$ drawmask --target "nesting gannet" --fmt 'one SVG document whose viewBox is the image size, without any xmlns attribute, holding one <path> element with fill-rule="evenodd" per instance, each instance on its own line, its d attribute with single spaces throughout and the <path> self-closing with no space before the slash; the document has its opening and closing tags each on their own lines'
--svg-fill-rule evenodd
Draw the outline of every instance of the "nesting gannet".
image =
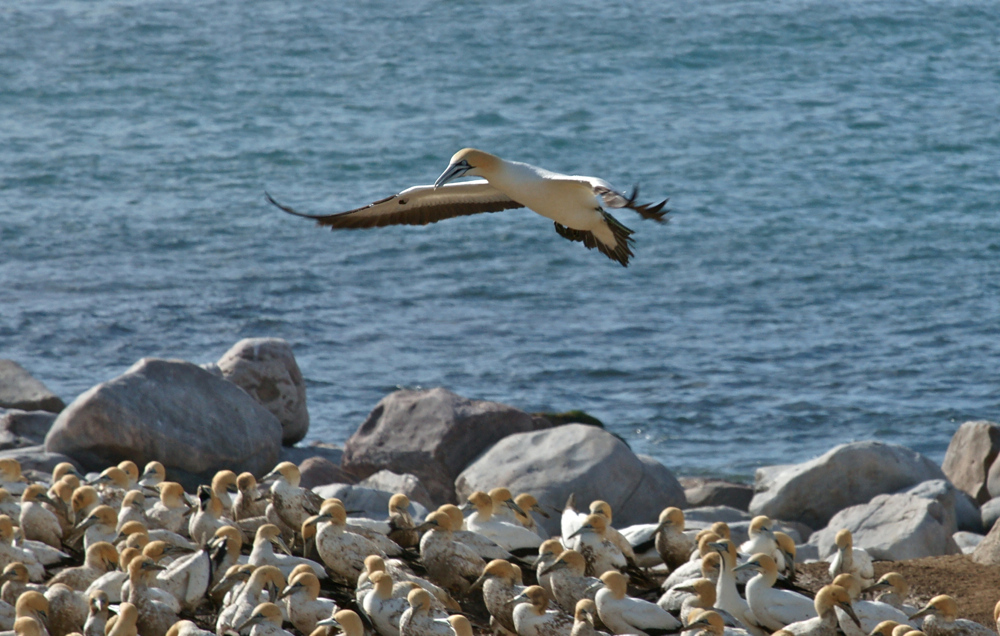
<svg viewBox="0 0 1000 636">
<path fill-rule="evenodd" d="M 29 582 L 29 571 L 24 564 L 18 561 L 7 565 L 4 569 L 0 578 L 3 582 L 2 588 L 0 588 L 0 599 L 9 604 L 14 605 L 19 597 L 27 591 L 36 591 L 43 594 L 46 588 L 44 586 Z"/>
<path fill-rule="evenodd" d="M 538 550 L 538 556 L 533 563 L 535 569 L 537 582 L 549 595 L 550 599 L 554 599 L 552 592 L 550 581 L 551 575 L 548 571 L 549 566 L 552 565 L 561 554 L 564 549 L 559 539 L 546 539 L 541 545 Z"/>
<path fill-rule="evenodd" d="M 28 480 L 22 474 L 22 468 L 18 460 L 11 458 L 2 458 L 0 461 L 0 486 L 15 496 L 22 494 L 29 484 Z"/>
<path fill-rule="evenodd" d="M 381 636 L 399 636 L 399 622 L 402 615 L 410 606 L 407 597 L 409 593 L 413 588 L 411 583 L 407 585 L 406 595 L 398 596 L 394 593 L 394 583 L 392 577 L 384 571 L 377 571 L 370 574 L 371 587 L 365 594 L 360 604 L 365 613 L 370 619 L 377 633 Z"/>
<path fill-rule="evenodd" d="M 784 555 L 778 546 L 773 529 L 774 521 L 764 515 L 758 515 L 752 519 L 748 531 L 749 539 L 738 547 L 739 554 L 751 555 L 762 553 L 771 557 L 775 561 L 779 573 L 785 569 Z"/>
<path fill-rule="evenodd" d="M 536 553 L 542 541 L 539 535 L 514 522 L 507 522 L 493 518 L 493 503 L 489 494 L 477 490 L 468 497 L 468 503 L 475 507 L 475 511 L 466 519 L 466 528 L 493 541 L 516 556 L 525 556 Z M 514 500 L 510 499 L 512 505 Z"/>
<path fill-rule="evenodd" d="M 212 583 L 212 571 L 226 567 L 235 562 L 232 546 L 228 548 L 220 546 L 218 552 L 212 545 L 207 545 L 198 551 L 179 557 L 156 574 L 155 585 L 169 592 L 184 610 L 192 611 L 199 606 Z M 144 548 L 143 554 L 148 555 L 152 543 Z M 234 552 L 239 553 L 238 543 Z"/>
<path fill-rule="evenodd" d="M 348 609 L 344 609 L 336 612 L 332 617 L 322 620 L 318 624 L 322 626 L 339 626 L 344 636 L 364 636 L 365 632 L 364 625 L 356 612 Z"/>
<path fill-rule="evenodd" d="M 437 511 L 430 514 L 420 528 L 430 528 L 423 536 L 420 543 L 420 554 L 428 575 L 432 581 L 444 587 L 454 594 L 465 595 L 469 590 L 471 583 L 478 578 L 486 563 L 472 548 L 456 540 L 453 535 L 451 517 L 443 512 Z"/>
<path fill-rule="evenodd" d="M 341 504 L 332 501 L 323 504 L 320 514 L 316 516 L 316 532 L 315 541 L 318 554 L 331 572 L 352 585 L 356 585 L 358 577 L 364 569 L 364 561 L 367 556 L 375 554 L 384 558 L 386 557 L 376 545 L 364 537 L 346 530 L 346 512 Z"/>
<path fill-rule="evenodd" d="M 236 627 L 238 634 L 250 626 L 249 636 L 295 636 L 282 628 L 283 616 L 281 610 L 276 604 L 268 602 L 257 605 L 251 614 L 243 623 Z"/>
<path fill-rule="evenodd" d="M 568 548 L 573 549 L 583 555 L 587 562 L 587 576 L 599 576 L 605 572 L 625 569 L 628 563 L 624 555 L 618 547 L 606 538 L 608 523 L 607 517 L 599 514 L 589 514 L 582 526 L 572 534 L 563 538 Z"/>
<path fill-rule="evenodd" d="M 92 483 L 99 493 L 102 503 L 111 507 L 117 513 L 120 507 L 125 494 L 130 488 L 128 474 L 123 470 L 115 465 L 104 470 Z"/>
<path fill-rule="evenodd" d="M 529 493 L 522 493 L 513 499 L 518 509 L 524 512 L 514 511 L 514 518 L 519 524 L 536 533 L 543 539 L 548 539 L 548 534 L 544 527 L 540 526 L 535 520 L 531 513 L 536 513 L 545 518 L 550 518 L 550 516 L 541 506 L 535 497 Z"/>
<path fill-rule="evenodd" d="M 711 544 L 723 538 L 712 532 L 699 533 L 697 544 L 697 549 L 689 562 L 672 571 L 662 585 L 663 589 L 668 590 L 687 581 L 701 577 L 705 556 L 711 554 L 717 554 L 711 546 Z"/>
<path fill-rule="evenodd" d="M 264 479 L 274 478 L 270 491 L 272 505 L 279 518 L 289 527 L 293 529 L 298 529 L 306 518 L 318 514 L 323 503 L 323 498 L 312 491 L 299 486 L 301 479 L 301 473 L 295 464 L 286 461 L 278 464 Z"/>
<path fill-rule="evenodd" d="M 575 608 L 581 599 L 594 599 L 601 584 L 601 580 L 594 577 L 586 576 L 586 561 L 582 555 L 574 550 L 565 550 L 559 556 L 542 574 L 548 576 L 554 600 L 563 608 Z"/>
<path fill-rule="evenodd" d="M 409 593 L 407 598 L 409 606 L 400 617 L 399 626 L 400 636 L 451 636 L 451 626 L 439 623 L 431 613 L 431 598 L 429 593 L 421 588 L 416 588 Z"/>
<path fill-rule="evenodd" d="M 888 620 L 894 621 L 900 624 L 910 624 L 913 629 L 917 628 L 915 623 L 910 622 L 907 614 L 884 602 L 859 600 L 861 593 L 861 587 L 855 575 L 845 573 L 837 576 L 833 581 L 833 585 L 838 585 L 847 590 L 855 613 L 860 622 L 860 626 L 856 625 L 843 614 L 843 610 L 836 609 L 841 629 L 846 636 L 868 636 L 879 623 Z"/>
<path fill-rule="evenodd" d="M 658 204 L 637 204 L 638 187 L 628 196 L 617 192 L 605 181 L 596 177 L 563 175 L 522 163 L 505 160 L 480 150 L 465 148 L 454 155 L 448 167 L 432 186 L 415 186 L 364 207 L 338 214 L 315 216 L 301 214 L 266 195 L 269 202 L 290 214 L 315 219 L 317 223 L 334 229 L 378 227 L 397 224 L 422 225 L 453 217 L 525 207 L 554 221 L 557 233 L 568 240 L 581 242 L 589 249 L 596 248 L 602 253 L 626 267 L 632 254 L 630 247 L 632 231 L 606 212 L 604 208 L 630 208 L 645 218 L 663 222 L 665 200 Z M 484 179 L 446 185 L 449 181 L 464 176 L 480 176 Z"/>
<path fill-rule="evenodd" d="M 138 624 L 139 614 L 138 609 L 134 604 L 127 602 L 122 602 L 119 608 L 117 617 L 109 631 L 106 630 L 106 636 L 138 636 Z"/>
<path fill-rule="evenodd" d="M 779 531 L 773 531 L 773 535 L 775 540 L 784 560 L 784 568 L 779 568 L 779 573 L 793 583 L 796 577 L 796 569 L 795 565 L 797 550 L 794 540 L 790 536 L 783 532 Z"/>
<path fill-rule="evenodd" d="M 684 533 L 685 527 L 685 518 L 683 512 L 675 507 L 669 507 L 660 512 L 655 537 L 655 547 L 661 559 L 672 572 L 689 561 L 692 553 L 697 547 L 693 540 Z"/>
<path fill-rule="evenodd" d="M 742 623 L 726 611 L 716 607 L 716 587 L 714 582 L 707 578 L 699 578 L 679 587 L 685 591 L 689 591 L 690 595 L 683 600 L 679 614 L 682 623 L 689 626 L 692 621 L 691 615 L 702 611 L 711 610 L 719 614 L 725 626 L 742 628 Z M 662 604 L 658 603 L 663 609 L 667 609 Z"/>
<path fill-rule="evenodd" d="M 86 621 L 89 611 L 87 599 L 83 593 L 75 591 L 63 584 L 53 584 L 46 590 L 45 596 L 49 603 L 49 621 L 47 626 L 51 636 L 65 636 L 82 629 Z"/>
<path fill-rule="evenodd" d="M 627 596 L 627 578 L 618 571 L 607 571 L 600 578 L 605 586 L 596 593 L 595 602 L 601 621 L 615 634 L 636 634 L 646 636 L 650 633 L 645 630 L 662 631 L 675 631 L 681 627 L 681 623 L 670 614 L 655 604 L 644 600 Z"/>
<path fill-rule="evenodd" d="M 232 518 L 233 497 L 240 492 L 237 485 L 237 476 L 232 470 L 219 470 L 213 477 L 211 484 L 211 488 L 213 492 L 220 501 L 223 507 L 222 516 Z"/>
<path fill-rule="evenodd" d="M 128 601 L 137 607 L 138 613 L 137 627 L 141 636 L 164 636 L 171 625 L 177 621 L 180 607 L 172 596 L 163 594 L 151 586 L 156 572 L 165 569 L 146 556 L 138 556 L 129 563 L 129 588 Z"/>
<path fill-rule="evenodd" d="M 258 605 L 265 601 L 264 593 L 271 599 L 275 599 L 280 590 L 285 587 L 285 580 L 280 571 L 274 566 L 262 566 L 253 570 L 249 578 L 240 590 L 231 604 L 227 606 L 219 613 L 216 623 L 216 633 L 220 636 L 224 634 L 227 629 L 235 629 L 249 619 Z"/>
<path fill-rule="evenodd" d="M 846 590 L 840 586 L 828 585 L 819 590 L 814 601 L 815 616 L 809 619 L 789 624 L 782 629 L 783 635 L 790 634 L 794 636 L 836 636 L 838 632 L 838 618 L 833 608 L 840 607 L 857 623 L 858 622 L 851 605 L 849 596 Z"/>
<path fill-rule="evenodd" d="M 21 497 L 20 528 L 23 536 L 27 539 L 40 541 L 57 549 L 62 549 L 62 527 L 54 513 L 42 507 L 42 502 L 53 503 L 46 493 L 45 487 L 39 484 L 31 484 L 24 489 Z"/>
<path fill-rule="evenodd" d="M 236 521 L 264 516 L 267 504 L 267 500 L 259 490 L 257 481 L 252 473 L 244 472 L 237 476 L 237 493 L 233 496 L 232 515 Z"/>
<path fill-rule="evenodd" d="M 581 599 L 575 607 L 574 614 L 574 623 L 571 632 L 571 636 L 609 636 L 606 632 L 600 631 L 595 628 L 595 623 L 598 619 L 596 605 L 592 599 Z"/>
<path fill-rule="evenodd" d="M 47 582 L 49 586 L 59 583 L 64 584 L 77 591 L 85 591 L 96 579 L 117 567 L 119 560 L 119 554 L 113 545 L 107 542 L 97 542 L 88 547 L 85 554 L 85 560 L 83 565 L 64 569 Z"/>
<path fill-rule="evenodd" d="M 872 585 L 862 590 L 862 592 L 878 592 L 876 600 L 891 605 L 908 616 L 917 612 L 918 608 L 903 602 L 909 592 L 909 585 L 903 576 L 896 572 L 888 572 L 882 576 Z"/>
<path fill-rule="evenodd" d="M 140 474 L 137 466 L 132 460 L 124 460 L 116 466 L 126 474 L 127 480 L 127 491 L 135 490 L 139 489 L 139 484 Z"/>
<path fill-rule="evenodd" d="M 688 626 L 689 631 L 682 632 L 684 634 L 692 634 L 703 636 L 749 636 L 750 632 L 740 627 L 736 627 L 729 625 L 721 612 L 717 610 L 700 610 L 692 617 L 692 621 Z"/>
<path fill-rule="evenodd" d="M 572 633 L 574 618 L 570 615 L 560 610 L 554 609 L 548 610 L 548 598 L 545 591 L 538 585 L 528 587 L 518 597 L 528 599 L 528 603 L 521 603 L 515 606 L 512 613 L 514 623 L 518 636 L 568 636 Z"/>
<path fill-rule="evenodd" d="M 452 504 L 446 504 L 439 507 L 437 511 L 447 515 L 451 521 L 452 538 L 472 549 L 485 562 L 495 559 L 512 560 L 513 554 L 486 537 L 477 533 L 462 529 L 465 520 L 462 511 L 456 506 Z"/>
<path fill-rule="evenodd" d="M 316 627 L 317 622 L 331 616 L 338 608 L 334 601 L 326 598 L 319 598 L 320 586 L 319 580 L 312 572 L 302 572 L 289 580 L 289 585 L 279 594 L 279 599 L 285 599 L 289 620 L 302 634 L 310 634 Z"/>
<path fill-rule="evenodd" d="M 71 500 L 73 516 L 76 520 L 81 520 L 88 516 L 95 508 L 102 504 L 101 500 L 95 488 L 89 485 L 84 484 L 75 489 Z"/>
<path fill-rule="evenodd" d="M 77 486 L 73 484 L 79 480 L 71 475 L 66 475 L 64 478 L 52 485 L 46 493 L 51 502 L 41 504 L 48 510 L 54 514 L 60 523 L 64 537 L 71 533 L 75 524 L 75 516 L 72 511 L 72 496 Z"/>
<path fill-rule="evenodd" d="M 150 523 L 146 513 L 145 498 L 144 494 L 137 490 L 127 491 L 123 499 L 121 507 L 118 513 L 117 530 L 120 531 L 125 524 L 131 521 L 136 521 L 146 526 Z"/>
<path fill-rule="evenodd" d="M 46 627 L 48 620 L 49 604 L 44 595 L 36 591 L 26 591 L 19 596 L 16 601 L 15 606 L 16 615 L 18 619 L 25 617 L 31 618 L 37 621 L 41 627 L 41 632 L 42 636 L 50 636 Z"/>
<path fill-rule="evenodd" d="M 858 577 L 863 588 L 871 586 L 874 582 L 874 569 L 871 557 L 864 549 L 853 547 L 853 537 L 849 529 L 842 529 L 836 535 L 835 539 L 837 550 L 830 563 L 829 572 L 831 578 L 835 578 L 838 574 L 845 573 L 853 574 Z"/>
<path fill-rule="evenodd" d="M 778 569 L 774 559 L 769 554 L 757 553 L 751 556 L 746 563 L 736 567 L 734 571 L 751 570 L 758 572 L 746 585 L 746 600 L 758 623 L 772 632 L 783 628 L 788 624 L 806 620 L 814 616 L 814 600 L 789 590 L 773 588 L 778 576 Z"/>
<path fill-rule="evenodd" d="M 373 586 L 369 581 L 371 575 L 377 572 L 387 573 L 395 583 L 392 594 L 396 595 L 396 586 L 400 583 L 413 583 L 426 590 L 432 595 L 435 608 L 438 604 L 443 608 L 452 611 L 462 611 L 460 606 L 450 595 L 446 590 L 424 578 L 418 576 L 411 572 L 402 561 L 394 559 L 384 559 L 378 555 L 370 555 L 364 559 L 365 571 L 359 576 L 356 591 L 356 597 L 359 603 L 363 603 L 364 597 Z M 408 589 L 406 593 L 401 595 L 405 600 Z"/>
<path fill-rule="evenodd" d="M 159 499 L 153 503 L 147 513 L 150 527 L 163 529 L 178 533 L 182 531 L 187 531 L 187 515 L 191 513 L 191 509 L 184 497 L 183 487 L 179 483 L 162 481 L 158 483 Z"/>
<path fill-rule="evenodd" d="M 139 484 L 146 487 L 153 488 L 157 488 L 159 484 L 165 480 L 166 476 L 165 468 L 161 462 L 157 461 L 150 461 L 145 466 L 143 472 L 140 477 Z"/>
<path fill-rule="evenodd" d="M 117 513 L 109 506 L 103 504 L 94 508 L 90 514 L 77 525 L 76 533 L 82 532 L 84 549 L 97 542 L 103 542 L 114 543 L 119 534 L 117 530 Z"/>
<path fill-rule="evenodd" d="M 590 503 L 590 513 L 604 516 L 607 520 L 605 532 L 605 538 L 617 547 L 625 557 L 629 565 L 634 565 L 635 559 L 635 555 L 633 547 L 626 537 L 612 525 L 613 518 L 611 506 L 606 501 L 600 500 L 596 500 Z"/>
<path fill-rule="evenodd" d="M 224 508 L 222 503 L 211 488 L 201 484 L 198 488 L 198 510 L 192 514 L 188 523 L 188 532 L 191 540 L 200 545 L 207 543 L 219 528 L 225 525 L 234 525 L 233 521 L 223 516 Z"/>
<path fill-rule="evenodd" d="M 45 573 L 44 565 L 40 562 L 33 552 L 13 543 L 14 537 L 14 527 L 11 518 L 6 515 L 0 515 L 0 567 L 7 568 L 13 564 L 18 563 L 25 569 L 31 581 L 40 582 L 44 579 Z"/>
<path fill-rule="evenodd" d="M 298 565 L 303 564 L 308 565 L 316 576 L 326 579 L 327 575 L 322 564 L 316 562 L 306 558 L 293 556 L 290 550 L 281 538 L 279 528 L 272 524 L 265 524 L 258 528 L 248 563 L 255 566 L 266 565 L 273 565 L 279 568 L 284 576 L 288 577 L 293 569 Z M 273 549 L 274 544 L 283 550 L 286 554 L 276 554 Z"/>
<path fill-rule="evenodd" d="M 484 603 L 491 616 L 491 624 L 512 633 L 516 631 L 513 621 L 512 611 L 513 607 L 512 600 L 524 591 L 524 586 L 518 584 L 518 577 L 513 566 L 509 562 L 497 559 L 487 564 L 481 575 L 471 586 L 472 591 L 482 586 Z"/>
<path fill-rule="evenodd" d="M 987 627 L 975 622 L 965 619 L 958 618 L 958 608 L 957 603 L 953 597 L 946 595 L 940 595 L 931 599 L 921 610 L 909 617 L 911 621 L 923 617 L 922 630 L 927 636 L 996 636 L 997 633 Z"/>
<path fill-rule="evenodd" d="M 751 633 L 759 635 L 764 633 L 759 626 L 758 620 L 749 606 L 748 602 L 741 597 L 737 590 L 734 571 L 736 567 L 737 557 L 736 547 L 731 540 L 722 539 L 710 544 L 721 556 L 721 567 L 717 583 L 717 606 L 728 612 L 738 619 Z"/>
</svg>

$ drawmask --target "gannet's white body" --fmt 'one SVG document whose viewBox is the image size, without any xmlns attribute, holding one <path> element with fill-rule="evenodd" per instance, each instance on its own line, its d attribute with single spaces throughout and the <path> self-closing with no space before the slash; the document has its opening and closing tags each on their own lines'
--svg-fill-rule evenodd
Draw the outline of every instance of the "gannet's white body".
<svg viewBox="0 0 1000 636">
<path fill-rule="evenodd" d="M 666 212 L 661 211 L 665 203 L 641 205 L 635 204 L 636 192 L 628 197 L 616 191 L 604 180 L 595 177 L 558 174 L 524 163 L 505 160 L 477 149 L 465 148 L 454 155 L 448 167 L 432 186 L 415 186 L 365 207 L 338 214 L 323 216 L 304 215 L 279 204 L 268 196 L 269 201 L 286 212 L 315 219 L 321 224 L 337 228 L 363 228 L 399 224 L 427 224 L 453 217 L 525 207 L 554 221 L 558 233 L 568 240 L 582 242 L 590 249 L 594 248 L 624 266 L 628 264 L 632 231 L 604 211 L 603 207 L 633 209 L 646 218 L 661 221 Z M 484 179 L 445 185 L 450 180 L 465 176 L 478 176 Z"/>
<path fill-rule="evenodd" d="M 750 609 L 760 624 L 772 632 L 783 628 L 789 624 L 810 619 L 815 615 L 814 601 L 806 596 L 787 590 L 773 588 L 777 580 L 777 565 L 770 555 L 763 553 L 756 553 L 744 565 L 738 566 L 737 570 L 753 569 L 760 572 L 746 584 L 746 599 Z"/>
</svg>

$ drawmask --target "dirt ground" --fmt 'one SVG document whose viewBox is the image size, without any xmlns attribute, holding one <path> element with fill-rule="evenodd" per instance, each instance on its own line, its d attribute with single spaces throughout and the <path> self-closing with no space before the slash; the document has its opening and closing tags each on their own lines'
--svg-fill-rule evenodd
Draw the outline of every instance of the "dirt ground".
<svg viewBox="0 0 1000 636">
<path fill-rule="evenodd" d="M 935 595 L 948 594 L 957 600 L 960 616 L 995 629 L 993 610 L 1000 597 L 1000 566 L 979 565 L 964 555 L 950 555 L 895 562 L 881 561 L 875 563 L 876 577 L 892 571 L 902 574 L 910 585 L 909 596 L 906 601 L 920 608 Z M 798 566 L 799 584 L 814 591 L 830 582 L 827 563 L 813 563 Z"/>
</svg>

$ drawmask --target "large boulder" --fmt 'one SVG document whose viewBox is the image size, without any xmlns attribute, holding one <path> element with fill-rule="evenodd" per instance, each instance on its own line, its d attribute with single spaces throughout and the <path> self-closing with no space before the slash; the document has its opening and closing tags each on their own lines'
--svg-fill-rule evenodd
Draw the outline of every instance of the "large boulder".
<svg viewBox="0 0 1000 636">
<path fill-rule="evenodd" d="M 544 506 L 561 510 L 570 494 L 574 494 L 577 508 L 583 510 L 596 498 L 611 504 L 615 526 L 655 522 L 660 511 L 667 506 L 686 507 L 683 488 L 668 469 L 651 458 L 636 455 L 617 437 L 597 427 L 579 424 L 570 424 L 545 430 L 510 435 L 496 443 L 458 476 L 455 487 L 459 497 L 464 498 L 476 490 L 486 490 L 503 485 L 516 494 L 528 491 Z M 551 535 L 559 533 L 559 517 L 555 515 L 549 519 L 540 519 Z"/>
<path fill-rule="evenodd" d="M 972 560 L 983 565 L 1000 565 L 1000 523 L 996 523 L 974 550 L 971 555 Z"/>
<path fill-rule="evenodd" d="M 766 515 L 772 518 L 800 522 L 814 528 L 823 528 L 837 512 L 849 506 L 866 503 L 879 494 L 895 492 L 931 479 L 944 479 L 943 472 L 934 462 L 916 452 L 902 446 L 874 441 L 862 441 L 837 446 L 821 456 L 801 464 L 758 470 L 754 497 L 748 510 L 755 515 Z"/>
<path fill-rule="evenodd" d="M 938 501 L 942 505 L 946 521 L 945 525 L 953 533 L 960 531 L 967 531 L 977 533 L 982 532 L 982 523 L 980 511 L 968 494 L 958 489 L 946 479 L 937 479 L 923 482 L 915 486 L 899 491 L 904 494 L 910 494 Z"/>
<path fill-rule="evenodd" d="M 59 415 L 45 439 L 45 450 L 72 456 L 88 470 L 99 470 L 128 458 L 140 466 L 152 460 L 161 461 L 171 480 L 181 482 L 187 489 L 210 479 L 218 469 L 230 469 L 237 473 L 248 471 L 259 477 L 273 468 L 280 454 L 281 425 L 273 415 L 234 384 L 220 379 L 196 365 L 184 361 L 144 358 L 118 377 L 94 387 L 79 396 Z"/>
<path fill-rule="evenodd" d="M 61 411 L 65 406 L 64 402 L 43 384 L 17 363 L 11 360 L 0 359 L 0 408 L 17 409 L 28 411 L 42 410 L 57 413 Z"/>
<path fill-rule="evenodd" d="M 305 437 L 309 428 L 309 415 L 307 410 L 305 382 L 288 341 L 278 338 L 247 338 L 238 342 L 225 353 L 216 364 L 223 378 L 239 386 L 275 416 L 282 425 L 282 444 L 291 446 Z"/>
<path fill-rule="evenodd" d="M 723 480 L 700 478 L 680 479 L 684 487 L 688 505 L 692 507 L 715 506 L 727 506 L 743 510 L 747 509 L 753 496 L 753 489 L 748 485 L 729 482 Z"/>
<path fill-rule="evenodd" d="M 842 528 L 852 531 L 854 546 L 868 550 L 874 559 L 891 560 L 901 560 L 960 553 L 959 549 L 952 538 L 946 513 L 942 505 L 936 500 L 909 494 L 876 495 L 869 503 L 849 507 L 837 513 L 830 521 L 827 527 L 812 534 L 808 543 L 818 547 L 820 558 L 827 558 L 836 551 L 835 536 Z"/>
<path fill-rule="evenodd" d="M 971 496 L 980 506 L 991 498 L 988 486 L 989 471 L 1000 451 L 1000 426 L 990 421 L 970 421 L 962 424 L 954 434 L 947 449 L 942 466 L 943 472 L 954 485 Z"/>
<path fill-rule="evenodd" d="M 399 390 L 383 398 L 360 427 L 345 444 L 342 467 L 361 478 L 365 478 L 385 468 L 398 474 L 409 473 L 418 478 L 436 502 L 455 501 L 454 480 L 473 458 L 499 440 L 511 434 L 535 430 L 542 420 L 515 408 L 500 403 L 467 399 L 442 388 L 428 390 Z"/>
</svg>

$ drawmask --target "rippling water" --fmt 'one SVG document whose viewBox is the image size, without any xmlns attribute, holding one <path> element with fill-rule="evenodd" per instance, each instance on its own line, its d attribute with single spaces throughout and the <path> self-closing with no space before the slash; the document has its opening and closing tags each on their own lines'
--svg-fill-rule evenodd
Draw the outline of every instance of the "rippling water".
<svg viewBox="0 0 1000 636">
<path fill-rule="evenodd" d="M 528 410 L 585 410 L 680 473 L 749 476 L 757 465 L 800 461 L 848 439 L 879 439 L 906 444 L 939 459 L 961 420 L 1000 417 L 1000 14 L 992 1 L 809 2 L 805 0 L 636 2 L 264 2 L 253 0 L 7 2 L 0 17 L 0 357 L 15 358 L 67 400 L 148 355 L 212 362 L 242 336 L 275 336 L 290 340 L 307 380 L 313 439 L 344 441 L 381 397 L 396 386 L 445 386 L 465 396 L 503 401 Z M 641 182 L 644 198 L 671 197 L 672 223 L 662 226 L 617 213 L 636 233 L 636 258 L 627 270 L 554 234 L 551 223 L 525 210 L 451 220 L 437 225 L 331 233 L 266 205 L 263 190 L 307 212 L 339 212 L 435 178 L 463 145 L 564 172 L 600 175 L 623 188 Z"/>
</svg>

